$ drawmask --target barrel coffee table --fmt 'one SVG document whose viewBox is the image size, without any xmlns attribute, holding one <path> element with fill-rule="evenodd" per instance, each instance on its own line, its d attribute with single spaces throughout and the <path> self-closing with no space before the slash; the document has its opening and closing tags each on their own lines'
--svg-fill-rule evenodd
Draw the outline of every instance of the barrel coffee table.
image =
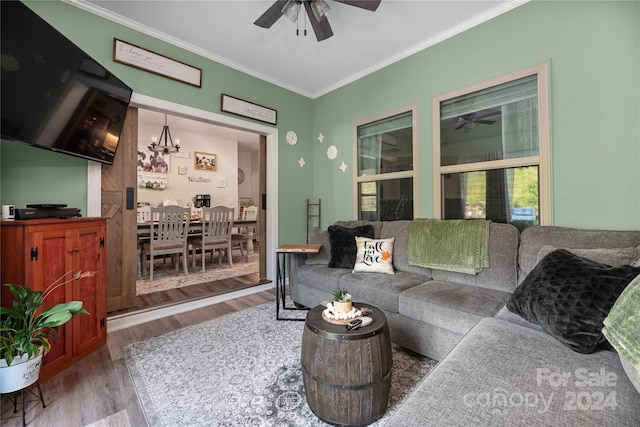
<svg viewBox="0 0 640 427">
<path fill-rule="evenodd" d="M 318 306 L 310 310 L 306 318 L 301 351 L 301 361 L 306 398 L 310 408 L 317 417 L 330 424 L 354 426 L 370 424 L 382 416 L 386 410 L 391 384 L 392 360 L 390 335 L 386 317 L 382 311 L 369 305 L 364 305 L 374 311 L 368 316 L 374 319 L 370 325 L 350 331 L 343 325 L 331 324 L 322 317 L 323 306 Z M 363 308 L 360 304 L 354 303 L 355 308 Z"/>
</svg>

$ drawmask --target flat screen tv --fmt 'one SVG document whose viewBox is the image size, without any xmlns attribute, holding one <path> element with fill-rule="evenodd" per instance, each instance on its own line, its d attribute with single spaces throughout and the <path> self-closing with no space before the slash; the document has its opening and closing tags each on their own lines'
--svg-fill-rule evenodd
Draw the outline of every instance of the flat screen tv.
<svg viewBox="0 0 640 427">
<path fill-rule="evenodd" d="M 113 163 L 132 92 L 130 88 L 21 2 L 13 1 L 1 1 L 1 111 L 1 137 L 6 140 L 18 142 L 108 164 Z"/>
</svg>

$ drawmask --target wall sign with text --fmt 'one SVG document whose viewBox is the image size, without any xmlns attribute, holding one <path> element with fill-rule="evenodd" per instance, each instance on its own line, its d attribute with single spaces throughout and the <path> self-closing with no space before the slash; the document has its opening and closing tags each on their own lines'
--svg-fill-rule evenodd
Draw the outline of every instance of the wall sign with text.
<svg viewBox="0 0 640 427">
<path fill-rule="evenodd" d="M 129 43 L 114 38 L 114 42 L 113 61 L 127 65 L 200 88 L 202 81 L 202 73 L 201 69 L 197 68 Z"/>
<path fill-rule="evenodd" d="M 277 111 L 273 109 L 249 102 L 222 93 L 221 100 L 221 110 L 230 113 L 249 118 L 271 124 L 276 125 L 277 121 Z"/>
</svg>

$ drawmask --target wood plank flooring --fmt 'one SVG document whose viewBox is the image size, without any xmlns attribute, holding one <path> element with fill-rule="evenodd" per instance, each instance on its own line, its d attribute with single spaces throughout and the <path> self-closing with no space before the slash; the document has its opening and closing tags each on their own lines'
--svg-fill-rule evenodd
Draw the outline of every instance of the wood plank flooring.
<svg viewBox="0 0 640 427">
<path fill-rule="evenodd" d="M 36 427 L 82 427 L 96 422 L 126 409 L 131 426 L 147 426 L 144 415 L 139 405 L 134 387 L 122 356 L 121 346 L 147 338 L 163 334 L 187 326 L 200 323 L 219 316 L 275 300 L 275 290 L 250 295 L 196 310 L 164 318 L 108 334 L 107 344 L 41 385 L 47 408 L 42 408 L 38 401 L 32 397 L 26 419 L 29 426 Z M 20 409 L 17 414 L 13 414 L 13 406 L 5 394 L 1 398 L 2 425 L 8 427 L 21 426 Z M 4 419 L 16 415 L 16 418 Z"/>
</svg>

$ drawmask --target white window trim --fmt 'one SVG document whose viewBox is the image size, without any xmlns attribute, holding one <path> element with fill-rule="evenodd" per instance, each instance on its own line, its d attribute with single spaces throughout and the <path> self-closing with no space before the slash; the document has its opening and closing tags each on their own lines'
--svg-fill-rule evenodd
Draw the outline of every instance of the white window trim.
<svg viewBox="0 0 640 427">
<path fill-rule="evenodd" d="M 531 67 L 482 82 L 471 85 L 433 97 L 432 105 L 433 117 L 433 153 L 434 171 L 433 180 L 434 202 L 434 218 L 442 219 L 442 193 L 441 178 L 443 174 L 524 166 L 539 166 L 539 225 L 552 225 L 551 173 L 550 145 L 549 62 L 545 62 Z M 538 117 L 539 155 L 535 156 L 448 166 L 440 166 L 440 103 L 446 100 L 535 74 L 538 76 Z"/>
<path fill-rule="evenodd" d="M 354 218 L 359 219 L 359 208 L 358 185 L 362 182 L 378 181 L 405 178 L 413 178 L 413 217 L 417 218 L 419 209 L 418 196 L 419 198 L 418 165 L 419 154 L 418 123 L 418 108 L 417 104 L 411 104 L 403 107 L 355 122 L 352 127 L 353 153 L 353 161 L 352 176 L 354 201 L 355 201 L 353 208 Z M 357 131 L 358 127 L 364 125 L 391 117 L 411 110 L 412 120 L 412 144 L 413 166 L 412 170 L 362 176 L 358 176 L 358 136 Z"/>
</svg>

